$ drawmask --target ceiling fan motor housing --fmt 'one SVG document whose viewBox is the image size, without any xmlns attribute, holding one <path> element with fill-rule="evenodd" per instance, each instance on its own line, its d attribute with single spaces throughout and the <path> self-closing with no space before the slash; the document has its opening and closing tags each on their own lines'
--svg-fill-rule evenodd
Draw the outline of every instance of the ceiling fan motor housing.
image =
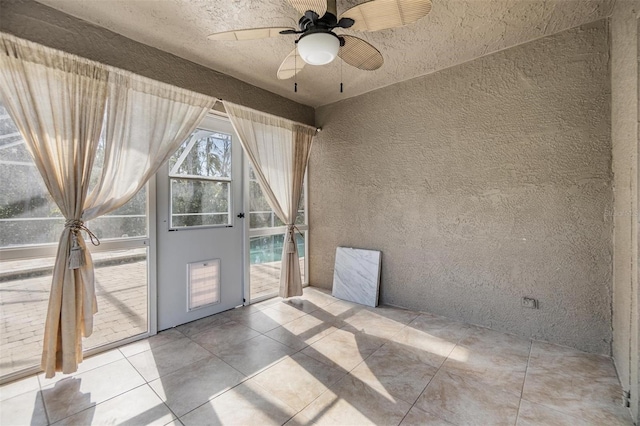
<svg viewBox="0 0 640 426">
<path fill-rule="evenodd" d="M 336 27 L 338 22 L 337 17 L 333 14 L 329 12 L 325 13 L 321 18 L 315 11 L 308 10 L 300 19 L 298 23 L 300 30 L 305 31 L 312 30 L 318 28 L 327 29 L 331 29 Z"/>
<path fill-rule="evenodd" d="M 333 61 L 337 56 L 342 43 L 338 36 L 329 30 L 323 29 L 316 29 L 307 32 L 301 36 L 297 43 L 298 47 L 298 51 L 302 59 L 307 63 L 311 65 L 324 65 Z"/>
</svg>

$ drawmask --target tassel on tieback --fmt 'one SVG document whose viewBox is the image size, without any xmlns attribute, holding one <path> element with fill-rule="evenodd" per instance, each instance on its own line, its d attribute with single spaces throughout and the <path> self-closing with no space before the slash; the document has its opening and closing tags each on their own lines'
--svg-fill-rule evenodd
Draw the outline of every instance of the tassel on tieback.
<svg viewBox="0 0 640 426">
<path fill-rule="evenodd" d="M 85 226 L 83 221 L 79 220 L 67 220 L 65 223 L 65 228 L 69 228 L 71 232 L 71 237 L 72 239 L 69 254 L 68 269 L 78 269 L 85 265 L 84 249 L 79 243 L 78 238 L 81 237 L 80 231 L 85 231 L 89 235 L 91 242 L 94 246 L 98 246 L 100 242 L 97 236 Z"/>
<path fill-rule="evenodd" d="M 287 236 L 286 234 L 287 242 L 286 240 L 287 248 L 287 253 L 295 253 L 296 245 L 296 232 L 302 236 L 304 238 L 303 234 L 301 232 L 294 223 L 289 225 L 287 225 L 288 229 Z"/>
<path fill-rule="evenodd" d="M 78 269 L 83 266 L 84 266 L 85 262 L 84 256 L 84 252 L 83 248 L 79 245 L 78 240 L 78 231 L 72 229 L 72 244 L 70 250 L 68 262 L 68 269 Z"/>
</svg>

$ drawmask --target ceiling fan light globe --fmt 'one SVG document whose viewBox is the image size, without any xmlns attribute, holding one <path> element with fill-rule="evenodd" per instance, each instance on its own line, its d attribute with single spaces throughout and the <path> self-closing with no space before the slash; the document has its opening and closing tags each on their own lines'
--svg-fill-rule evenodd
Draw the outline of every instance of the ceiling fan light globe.
<svg viewBox="0 0 640 426">
<path fill-rule="evenodd" d="M 331 33 L 320 32 L 322 33 L 314 33 L 303 36 L 299 41 L 297 46 L 299 54 L 306 63 L 312 65 L 324 65 L 333 61 L 336 57 L 340 48 L 340 42 L 337 36 Z"/>
</svg>

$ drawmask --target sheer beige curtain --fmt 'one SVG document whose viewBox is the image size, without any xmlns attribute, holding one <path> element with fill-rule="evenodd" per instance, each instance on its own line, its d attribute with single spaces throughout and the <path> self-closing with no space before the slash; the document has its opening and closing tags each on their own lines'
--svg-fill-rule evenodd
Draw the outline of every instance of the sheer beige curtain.
<svg viewBox="0 0 640 426">
<path fill-rule="evenodd" d="M 108 71 L 90 62 L 69 55 L 53 54 L 46 48 L 3 35 L 0 56 L 0 93 L 4 103 L 21 133 L 49 192 L 67 221 L 59 242 L 48 308 L 43 356 L 43 366 L 50 376 L 51 370 L 75 371 L 77 362 L 82 359 L 81 334 L 90 335 L 92 327 L 92 317 L 96 309 L 91 259 L 82 268 L 69 269 L 70 251 L 81 252 L 85 245 L 78 228 L 89 186 L 90 177 L 103 123 L 108 87 Z M 73 262 L 79 262 L 76 254 Z"/>
<path fill-rule="evenodd" d="M 186 138 L 192 133 L 216 102 L 214 98 L 185 90 L 122 71 L 112 72 L 109 77 L 105 130 L 105 157 L 99 182 L 92 190 L 85 205 L 83 220 L 88 221 L 117 209 L 131 199 L 169 158 Z"/>
<path fill-rule="evenodd" d="M 58 371 L 69 373 L 76 371 L 78 363 L 82 361 L 82 337 L 92 335 L 93 315 L 97 310 L 94 287 L 93 263 L 80 231 L 87 231 L 84 222 L 114 210 L 127 202 L 147 181 L 202 119 L 214 103 L 214 99 L 182 90 L 0 33 L 0 96 L 20 131 L 49 192 L 67 221 L 60 239 L 53 275 L 46 321 L 42 365 L 47 377 L 51 377 Z M 89 194 L 89 181 L 104 124 L 105 159 L 99 181 Z"/>
<path fill-rule="evenodd" d="M 279 295 L 284 298 L 302 295 L 302 284 L 295 233 L 296 232 L 295 221 L 303 187 L 303 183 L 313 138 L 316 132 L 315 128 L 297 123 L 286 119 L 250 109 L 224 101 L 224 107 L 239 137 L 244 150 L 252 164 L 258 182 L 270 206 L 287 227 L 283 248 Z"/>
</svg>

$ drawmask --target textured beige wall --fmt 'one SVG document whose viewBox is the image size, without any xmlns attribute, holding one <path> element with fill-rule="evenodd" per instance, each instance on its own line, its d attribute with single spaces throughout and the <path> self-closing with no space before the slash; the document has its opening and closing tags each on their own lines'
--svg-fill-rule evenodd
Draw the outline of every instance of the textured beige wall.
<svg viewBox="0 0 640 426">
<path fill-rule="evenodd" d="M 335 247 L 346 246 L 379 249 L 383 252 L 381 302 L 427 311 L 513 333 L 562 344 L 597 353 L 609 354 L 611 342 L 612 217 L 606 214 L 612 209 L 608 21 L 601 20 L 423 77 L 410 80 L 316 110 L 316 123 L 323 127 L 312 153 L 310 169 L 310 284 L 331 288 Z M 540 310 L 520 308 L 521 296 L 532 296 L 540 300 Z"/>
<path fill-rule="evenodd" d="M 639 93 L 638 80 L 638 12 L 640 12 L 640 2 L 617 2 L 611 20 L 611 70 L 612 92 L 612 132 L 614 187 L 613 319 L 613 354 L 616 367 L 624 389 L 631 390 L 633 403 L 631 408 L 637 420 L 638 412 L 638 311 L 637 305 L 638 293 L 638 108 Z"/>
<path fill-rule="evenodd" d="M 8 33 L 46 45 L 136 73 L 154 79 L 257 109 L 305 123 L 314 124 L 314 109 L 297 103 L 229 76 L 140 43 L 30 0 L 0 0 L 0 31 Z"/>
</svg>

